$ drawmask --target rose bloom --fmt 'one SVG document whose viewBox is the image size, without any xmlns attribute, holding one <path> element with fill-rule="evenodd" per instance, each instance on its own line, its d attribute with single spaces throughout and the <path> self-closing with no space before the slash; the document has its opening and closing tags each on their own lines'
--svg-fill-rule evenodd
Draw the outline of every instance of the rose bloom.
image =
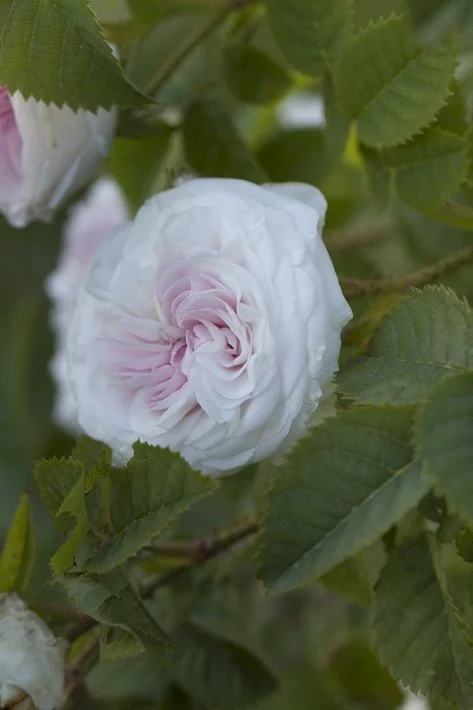
<svg viewBox="0 0 473 710">
<path fill-rule="evenodd" d="M 127 206 L 118 184 L 112 178 L 101 178 L 90 189 L 84 200 L 72 207 L 64 226 L 64 242 L 57 268 L 47 279 L 46 290 L 52 302 L 51 324 L 56 336 L 55 352 L 50 365 L 50 370 L 56 386 L 56 397 L 54 411 L 54 418 L 57 424 L 74 434 L 80 431 L 77 419 L 76 401 L 67 376 L 66 351 L 67 337 L 75 306 L 77 293 L 91 259 L 100 244 L 109 230 L 125 221 L 128 216 Z"/>
<path fill-rule="evenodd" d="M 80 291 L 68 345 L 69 374 L 77 399 L 80 426 L 92 437 L 106 442 L 114 451 L 117 464 L 132 457 L 132 443 L 139 440 L 177 451 L 194 467 L 212 475 L 222 475 L 263 458 L 282 455 L 304 433 L 337 366 L 341 330 L 351 317 L 321 235 L 327 203 L 317 188 L 299 184 L 259 186 L 240 180 L 196 179 L 150 198 L 133 221 L 112 232 L 102 244 Z"/>
<path fill-rule="evenodd" d="M 0 594 L 0 708 L 22 707 L 31 708 L 30 700 L 36 710 L 59 710 L 64 700 L 65 662 L 67 643 L 64 639 L 56 638 L 40 617 L 30 610 L 16 594 Z"/>
<path fill-rule="evenodd" d="M 90 179 L 102 158 L 106 155 L 115 130 L 116 112 L 101 109 L 95 114 L 81 110 L 74 112 L 66 106 L 47 105 L 32 98 L 25 100 L 18 91 L 11 95 L 0 85 L 0 210 L 13 227 L 23 227 L 35 219 L 48 220 L 64 199 Z"/>
</svg>

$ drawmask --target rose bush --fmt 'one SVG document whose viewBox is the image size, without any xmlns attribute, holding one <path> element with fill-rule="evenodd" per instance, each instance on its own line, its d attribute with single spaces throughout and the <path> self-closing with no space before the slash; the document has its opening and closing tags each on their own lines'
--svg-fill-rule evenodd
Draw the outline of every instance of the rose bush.
<svg viewBox="0 0 473 710">
<path fill-rule="evenodd" d="M 35 219 L 47 220 L 66 197 L 88 181 L 101 160 L 106 154 L 115 129 L 116 112 L 99 109 L 96 114 L 81 110 L 75 112 L 66 106 L 47 105 L 32 98 L 24 99 L 18 91 L 11 95 L 0 85 L 0 211 L 14 227 L 23 227 Z"/>
<path fill-rule="evenodd" d="M 150 199 L 133 221 L 111 232 L 99 250 L 80 293 L 69 340 L 69 373 L 77 400 L 80 425 L 91 436 L 110 445 L 119 463 L 131 458 L 133 441 L 140 440 L 180 452 L 192 466 L 212 475 L 220 475 L 269 456 L 282 455 L 304 433 L 338 364 L 341 330 L 351 316 L 321 236 L 326 208 L 325 199 L 316 188 L 298 184 L 258 186 L 242 180 L 193 180 Z"/>
<path fill-rule="evenodd" d="M 60 638 L 55 638 L 44 622 L 15 594 L 1 594 L 0 599 L 0 708 L 14 707 L 27 695 L 37 710 L 54 710 L 60 707 L 64 698 L 66 641 Z M 24 706 L 31 708 L 31 704 Z"/>
<path fill-rule="evenodd" d="M 84 200 L 72 208 L 64 226 L 64 243 L 57 267 L 46 282 L 46 290 L 52 301 L 51 324 L 56 336 L 55 352 L 50 366 L 50 370 L 56 385 L 56 396 L 54 410 L 54 416 L 56 423 L 74 433 L 78 431 L 78 425 L 75 399 L 71 390 L 67 374 L 66 356 L 68 331 L 74 311 L 77 293 L 90 261 L 107 232 L 127 219 L 128 211 L 123 195 L 116 182 L 109 178 L 103 178 L 94 184 Z"/>
</svg>

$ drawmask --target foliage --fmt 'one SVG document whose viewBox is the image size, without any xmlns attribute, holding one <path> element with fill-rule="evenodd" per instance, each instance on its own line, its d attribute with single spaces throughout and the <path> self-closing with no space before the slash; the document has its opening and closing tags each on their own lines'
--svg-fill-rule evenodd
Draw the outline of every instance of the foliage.
<svg viewBox="0 0 473 710">
<path fill-rule="evenodd" d="M 254 182 L 301 181 L 320 186 L 329 203 L 324 238 L 355 317 L 343 334 L 334 416 L 309 429 L 285 460 L 254 465 L 217 482 L 192 470 L 177 454 L 137 442 L 127 467 L 114 467 L 107 447 L 86 438 L 75 441 L 55 427 L 51 419 L 52 389 L 46 367 L 52 351 L 43 281 L 57 263 L 65 212 L 52 223 L 16 231 L 1 222 L 0 367 L 0 495 L 2 537 L 0 592 L 18 591 L 53 628 L 71 641 L 68 660 L 72 689 L 67 708 L 180 710 L 254 707 L 258 710 L 394 710 L 402 701 L 404 687 L 427 697 L 433 709 L 471 708 L 473 701 L 473 478 L 473 188 L 473 11 L 468 0 L 95 0 L 0 0 L 0 84 L 43 101 L 91 111 L 118 106 L 118 129 L 105 170 L 122 186 L 132 216 L 149 196 L 189 174 L 247 179 Z"/>
</svg>

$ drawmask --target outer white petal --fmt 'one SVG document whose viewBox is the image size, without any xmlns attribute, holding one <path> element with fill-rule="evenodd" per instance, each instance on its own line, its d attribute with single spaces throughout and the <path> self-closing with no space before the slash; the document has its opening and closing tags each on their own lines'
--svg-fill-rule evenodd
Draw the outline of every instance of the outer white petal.
<svg viewBox="0 0 473 710">
<path fill-rule="evenodd" d="M 23 692 L 29 696 L 37 710 L 60 710 L 64 696 L 65 668 L 65 657 L 67 642 L 63 639 L 55 638 L 44 622 L 16 595 L 2 594 L 0 600 L 0 707 L 7 707 L 15 700 L 19 700 Z"/>
<path fill-rule="evenodd" d="M 23 183 L 7 203 L 0 202 L 0 207 L 13 226 L 22 227 L 35 219 L 48 220 L 61 202 L 75 190 L 83 186 L 92 176 L 100 162 L 106 154 L 114 133 L 116 121 L 116 110 L 108 111 L 101 109 L 95 114 L 81 110 L 74 112 L 67 106 L 59 108 L 30 98 L 25 100 L 18 91 L 12 97 L 12 104 L 17 125 L 22 138 L 22 161 Z"/>
</svg>

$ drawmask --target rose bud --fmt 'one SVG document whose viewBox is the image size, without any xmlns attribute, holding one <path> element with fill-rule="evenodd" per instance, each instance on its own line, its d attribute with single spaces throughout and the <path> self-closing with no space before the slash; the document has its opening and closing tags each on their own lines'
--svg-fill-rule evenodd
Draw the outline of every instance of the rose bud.
<svg viewBox="0 0 473 710">
<path fill-rule="evenodd" d="M 32 612 L 16 594 L 0 594 L 0 708 L 24 707 L 22 701 L 29 699 L 28 707 L 38 710 L 59 710 L 64 698 L 66 641 L 53 635 L 42 619 Z"/>
<path fill-rule="evenodd" d="M 101 178 L 90 189 L 84 200 L 73 206 L 64 225 L 63 244 L 57 267 L 46 282 L 46 290 L 52 302 L 51 324 L 56 336 L 55 352 L 50 365 L 50 370 L 56 386 L 56 396 L 54 410 L 54 418 L 57 424 L 74 434 L 79 432 L 75 399 L 71 390 L 67 375 L 66 352 L 67 337 L 74 310 L 77 293 L 90 261 L 107 233 L 112 228 L 124 222 L 128 217 L 128 212 L 124 197 L 117 183 L 110 178 Z"/>
<path fill-rule="evenodd" d="M 326 207 L 324 196 L 314 187 L 298 184 L 259 186 L 240 180 L 196 179 L 150 198 L 132 221 L 116 229 L 103 241 L 80 290 L 68 343 L 69 374 L 77 401 L 80 426 L 92 437 L 103 441 L 113 449 L 118 464 L 132 457 L 132 445 L 137 439 L 179 452 L 193 467 L 213 476 L 224 475 L 250 463 L 284 454 L 306 431 L 338 365 L 341 331 L 352 315 L 321 237 Z"/>
<path fill-rule="evenodd" d="M 68 106 L 47 105 L 32 98 L 25 100 L 18 91 L 11 95 L 0 85 L 0 210 L 13 227 L 23 227 L 35 219 L 49 220 L 63 200 L 90 179 L 102 158 L 106 155 L 115 130 L 116 112 L 100 109 L 94 114 L 81 109 L 74 113 Z"/>
</svg>

